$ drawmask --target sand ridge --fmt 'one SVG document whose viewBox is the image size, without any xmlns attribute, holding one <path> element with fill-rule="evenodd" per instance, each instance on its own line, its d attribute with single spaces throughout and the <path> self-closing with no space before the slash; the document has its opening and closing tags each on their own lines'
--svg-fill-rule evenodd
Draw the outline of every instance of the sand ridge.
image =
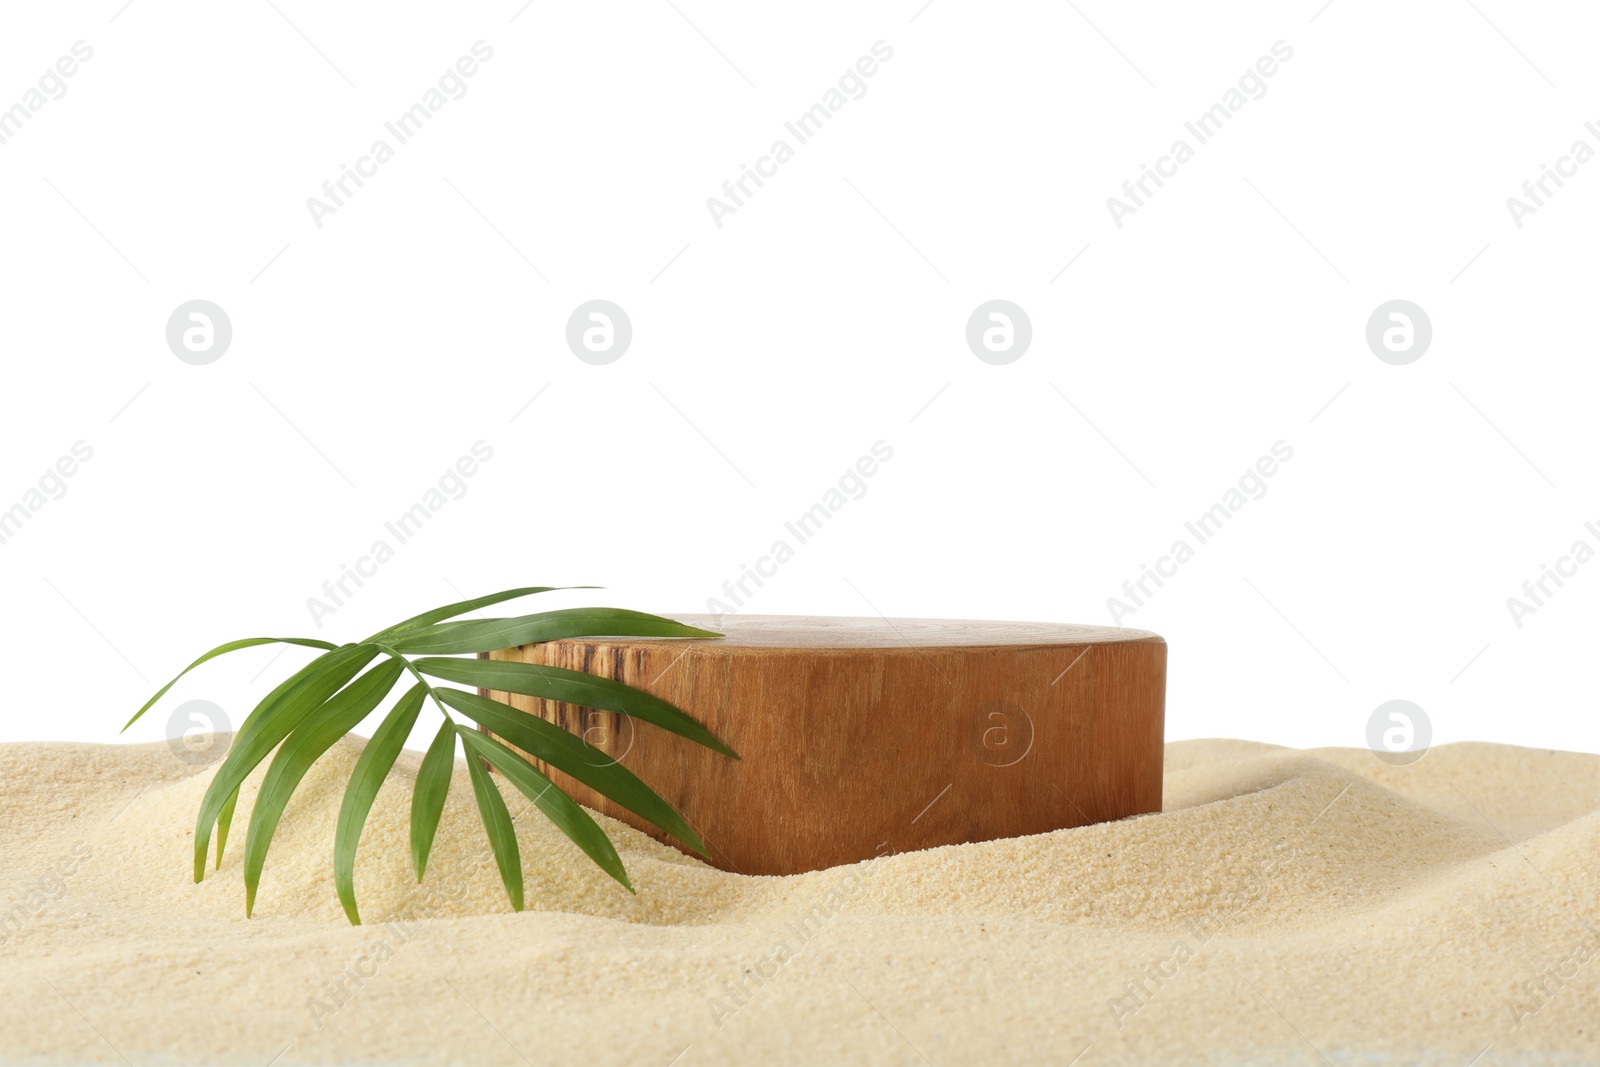
<svg viewBox="0 0 1600 1067">
<path fill-rule="evenodd" d="M 244 920 L 239 851 L 257 777 L 247 784 L 224 866 L 197 886 L 188 878 L 194 814 L 210 774 L 155 746 L 0 745 L 0 1062 L 271 1063 L 381 1062 L 549 1064 L 878 1063 L 1387 1063 L 1600 1063 L 1600 756 L 1480 744 L 1441 745 L 1407 768 L 1385 765 L 1363 749 L 1293 750 L 1237 740 L 1169 744 L 1163 813 L 1023 838 L 896 854 L 896 824 L 910 821 L 928 798 L 909 798 L 883 828 L 884 854 L 872 861 L 786 879 L 722 873 L 601 816 L 640 892 L 631 896 L 598 872 L 518 795 L 506 790 L 523 854 L 528 912 L 509 912 L 460 762 L 424 886 L 408 873 L 408 802 L 418 755 L 406 753 L 370 815 L 355 875 L 365 926 L 349 927 L 332 889 L 330 842 L 343 788 L 363 741 L 351 739 L 327 754 L 291 801 L 268 858 L 254 920 Z"/>
</svg>

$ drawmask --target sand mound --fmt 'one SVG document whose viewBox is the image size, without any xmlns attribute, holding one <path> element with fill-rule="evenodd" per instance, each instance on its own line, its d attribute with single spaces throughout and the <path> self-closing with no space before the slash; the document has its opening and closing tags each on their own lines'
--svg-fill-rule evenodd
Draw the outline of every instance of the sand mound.
<svg viewBox="0 0 1600 1067">
<path fill-rule="evenodd" d="M 176 760 L 166 746 L 0 745 L 0 1062 L 252 1063 L 348 1062 L 579 1063 L 1072 1063 L 1600 1063 L 1600 757 L 1478 744 L 1439 747 L 1411 767 L 1389 767 L 1362 750 L 1297 751 L 1238 740 L 1170 744 L 1164 813 L 1026 838 L 927 850 L 788 879 L 723 874 L 601 816 L 640 892 L 632 897 L 598 872 L 520 797 L 507 789 L 526 866 L 528 912 L 509 912 L 460 764 L 424 887 L 408 874 L 408 802 L 417 757 L 408 753 L 373 808 L 356 870 L 364 927 L 347 926 L 330 880 L 334 820 L 360 741 L 337 746 L 307 778 L 279 826 L 253 920 L 244 920 L 240 852 L 252 781 L 223 868 L 196 887 L 188 878 L 194 812 L 211 773 Z"/>
</svg>

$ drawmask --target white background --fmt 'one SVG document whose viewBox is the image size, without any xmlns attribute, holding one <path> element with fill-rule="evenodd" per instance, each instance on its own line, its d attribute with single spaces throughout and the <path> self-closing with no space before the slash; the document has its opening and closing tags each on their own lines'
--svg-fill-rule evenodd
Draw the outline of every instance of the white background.
<svg viewBox="0 0 1600 1067">
<path fill-rule="evenodd" d="M 110 0 L 90 5 L 9 5 L 0 44 L 0 108 L 15 104 L 80 39 L 94 55 L 0 150 L 0 347 L 4 360 L 0 509 L 14 505 L 80 439 L 94 455 L 0 550 L 7 680 L 0 739 L 114 740 L 126 715 L 196 653 L 233 636 L 303 634 L 348 641 L 431 605 L 518 584 L 605 584 L 547 602 L 698 613 L 879 439 L 894 457 L 747 605 L 754 612 L 1111 622 L 1106 603 L 1280 439 L 1295 455 L 1126 625 L 1156 630 L 1171 643 L 1168 737 L 1236 736 L 1297 745 L 1361 745 L 1373 707 L 1403 697 L 1427 709 L 1437 742 L 1474 739 L 1600 751 L 1592 654 L 1600 564 L 1586 566 L 1518 629 L 1505 602 L 1600 519 L 1594 484 L 1594 257 L 1600 162 L 1586 166 L 1518 229 L 1505 202 L 1600 119 L 1595 13 L 1581 6 L 1473 2 L 1183 5 L 905 3 L 738 5 L 703 0 L 371 6 Z M 894 56 L 739 212 L 715 226 L 706 204 L 881 39 Z M 1114 226 L 1105 201 L 1161 154 L 1280 39 L 1294 56 L 1139 212 Z M 494 57 L 320 229 L 305 205 L 481 39 Z M 481 439 L 494 458 L 319 629 L 306 604 Z M 196 673 L 126 739 L 157 740 L 182 699 L 215 700 L 237 722 L 302 653 L 243 652 Z M 615 300 L 632 317 L 633 346 L 609 367 L 579 362 L 563 340 L 568 315 L 591 298 Z M 1408 367 L 1378 361 L 1364 341 L 1368 315 L 1395 297 L 1421 304 L 1433 322 L 1432 348 Z M 1027 309 L 1033 345 L 1009 366 L 981 363 L 964 343 L 967 316 L 994 297 Z M 163 333 L 174 307 L 202 297 L 231 316 L 232 347 L 209 367 L 179 362 Z"/>
</svg>

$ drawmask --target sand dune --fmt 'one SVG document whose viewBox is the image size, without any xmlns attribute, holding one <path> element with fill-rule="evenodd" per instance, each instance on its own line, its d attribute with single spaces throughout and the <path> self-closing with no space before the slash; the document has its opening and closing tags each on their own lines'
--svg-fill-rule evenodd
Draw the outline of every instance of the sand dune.
<svg viewBox="0 0 1600 1067">
<path fill-rule="evenodd" d="M 239 851 L 252 782 L 223 868 L 196 887 L 188 878 L 193 815 L 208 778 L 160 746 L 0 745 L 0 1062 L 252 1063 L 405 1062 L 495 1064 L 1069 1063 L 1600 1063 L 1600 757 L 1475 743 L 1438 747 L 1411 767 L 1389 767 L 1363 750 L 1298 751 L 1236 740 L 1170 744 L 1163 814 L 1018 839 L 893 855 L 896 833 L 927 800 L 913 797 L 883 828 L 884 859 L 792 878 L 751 878 L 716 871 L 602 817 L 640 891 L 633 897 L 587 866 L 578 851 L 509 790 L 527 873 L 527 913 L 509 912 L 460 764 L 425 886 L 408 873 L 407 806 L 416 757 L 408 753 L 373 810 L 356 870 L 364 927 L 348 927 L 333 891 L 330 860 L 335 814 L 360 742 L 341 744 L 313 771 L 288 809 L 269 857 L 254 920 L 244 920 Z"/>
</svg>

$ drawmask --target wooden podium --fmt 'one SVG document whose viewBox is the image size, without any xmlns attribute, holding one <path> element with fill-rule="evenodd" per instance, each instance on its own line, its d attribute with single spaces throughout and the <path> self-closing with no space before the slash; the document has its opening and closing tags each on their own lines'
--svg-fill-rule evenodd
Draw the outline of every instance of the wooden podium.
<svg viewBox="0 0 1600 1067">
<path fill-rule="evenodd" d="M 1156 634 L 1130 629 L 1035 623 L 910 619 L 749 616 L 673 616 L 684 622 L 726 634 L 715 640 L 579 638 L 503 650 L 490 658 L 553 665 L 607 676 L 668 700 L 701 722 L 743 757 L 736 761 L 626 716 L 513 694 L 487 694 L 578 733 L 594 747 L 596 760 L 617 759 L 680 810 L 705 840 L 713 865 L 745 874 L 783 875 L 831 867 L 894 852 L 1031 834 L 1161 810 L 1166 643 Z M 672 839 L 560 772 L 534 761 L 577 801 L 667 841 Z"/>
</svg>

